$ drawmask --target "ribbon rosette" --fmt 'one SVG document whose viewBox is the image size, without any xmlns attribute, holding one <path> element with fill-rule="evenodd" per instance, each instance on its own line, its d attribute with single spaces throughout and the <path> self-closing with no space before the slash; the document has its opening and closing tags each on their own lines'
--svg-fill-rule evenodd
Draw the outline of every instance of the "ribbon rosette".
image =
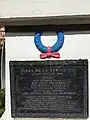
<svg viewBox="0 0 90 120">
<path fill-rule="evenodd" d="M 53 57 L 54 58 L 60 58 L 60 54 L 56 52 L 51 52 L 51 47 L 48 47 L 47 49 L 47 53 L 41 53 L 40 56 L 41 59 L 49 58 Z"/>
</svg>

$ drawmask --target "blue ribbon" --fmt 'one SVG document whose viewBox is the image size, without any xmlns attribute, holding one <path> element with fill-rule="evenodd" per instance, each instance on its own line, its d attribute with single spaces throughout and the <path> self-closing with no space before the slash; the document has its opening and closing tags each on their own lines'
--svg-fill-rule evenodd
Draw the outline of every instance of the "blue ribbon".
<svg viewBox="0 0 90 120">
<path fill-rule="evenodd" d="M 64 32 L 56 32 L 57 34 L 57 41 L 51 48 L 51 52 L 55 52 L 59 51 L 62 47 L 64 43 Z M 42 32 L 36 32 L 34 36 L 34 42 L 38 50 L 42 52 L 42 53 L 46 53 L 47 51 L 47 47 L 42 44 L 41 39 Z"/>
</svg>

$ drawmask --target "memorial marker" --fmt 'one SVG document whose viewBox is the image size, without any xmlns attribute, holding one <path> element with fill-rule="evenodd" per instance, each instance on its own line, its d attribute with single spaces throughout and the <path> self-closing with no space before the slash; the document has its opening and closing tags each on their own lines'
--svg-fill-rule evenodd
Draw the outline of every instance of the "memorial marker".
<svg viewBox="0 0 90 120">
<path fill-rule="evenodd" d="M 88 116 L 88 61 L 86 60 L 47 60 L 43 61 L 10 61 L 10 75 L 11 95 L 11 113 L 13 118 L 22 117 L 27 117 L 25 118 L 31 117 L 35 118 L 36 117 L 42 117 L 46 118 L 48 117 L 57 118 L 55 117 L 62 118 L 87 118 Z"/>
</svg>

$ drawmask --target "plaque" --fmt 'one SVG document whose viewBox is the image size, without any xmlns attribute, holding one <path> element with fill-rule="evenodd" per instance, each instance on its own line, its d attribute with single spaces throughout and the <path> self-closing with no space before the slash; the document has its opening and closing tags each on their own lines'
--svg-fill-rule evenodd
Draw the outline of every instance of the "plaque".
<svg viewBox="0 0 90 120">
<path fill-rule="evenodd" d="M 82 118 L 87 118 L 88 116 L 88 62 L 87 60 L 83 60 L 79 59 L 81 60 L 52 60 L 32 61 L 10 61 L 9 66 L 10 64 L 10 76 L 11 96 L 11 113 L 13 118 L 21 117 L 32 118 Z"/>
</svg>

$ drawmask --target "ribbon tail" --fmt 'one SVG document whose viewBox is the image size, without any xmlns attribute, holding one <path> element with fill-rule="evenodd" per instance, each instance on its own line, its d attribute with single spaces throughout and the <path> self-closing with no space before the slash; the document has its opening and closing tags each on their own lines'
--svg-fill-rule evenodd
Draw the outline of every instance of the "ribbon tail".
<svg viewBox="0 0 90 120">
<path fill-rule="evenodd" d="M 55 58 L 60 58 L 60 54 L 58 53 L 52 53 L 52 57 Z"/>
<path fill-rule="evenodd" d="M 40 55 L 40 59 L 44 59 L 47 58 L 47 54 L 43 53 L 41 54 Z"/>
</svg>

